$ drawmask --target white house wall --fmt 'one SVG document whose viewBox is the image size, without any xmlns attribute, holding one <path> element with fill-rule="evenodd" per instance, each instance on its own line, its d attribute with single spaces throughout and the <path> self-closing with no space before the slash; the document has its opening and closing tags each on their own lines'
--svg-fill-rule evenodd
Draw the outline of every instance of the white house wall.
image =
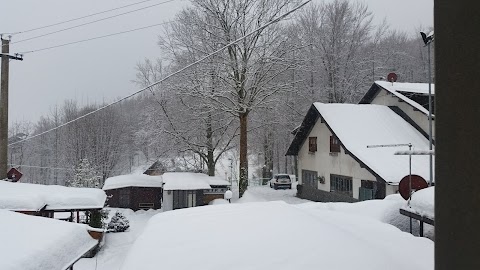
<svg viewBox="0 0 480 270">
<path fill-rule="evenodd" d="M 404 112 L 416 123 L 428 134 L 429 130 L 429 126 L 428 115 L 425 115 L 424 113 L 414 109 L 413 107 L 405 102 L 401 102 L 398 97 L 395 96 L 386 90 L 381 88 L 381 90 L 376 97 L 372 100 L 371 104 L 383 105 L 388 106 L 396 106 L 400 108 Z M 435 138 L 435 121 L 432 121 L 432 130 L 433 138 Z"/>
<path fill-rule="evenodd" d="M 163 202 L 162 207 L 163 211 L 166 211 L 173 210 L 173 191 L 165 191 L 164 189 L 163 194 Z M 167 193 L 171 192 L 170 193 L 170 194 Z"/>
<path fill-rule="evenodd" d="M 361 180 L 365 180 L 376 181 L 376 177 L 365 168 L 361 168 L 359 163 L 349 155 L 345 153 L 343 147 L 341 147 L 341 152 L 336 155 L 330 155 L 330 137 L 332 134 L 324 122 L 322 124 L 319 118 L 308 136 L 309 137 L 317 137 L 317 152 L 313 153 L 309 153 L 308 137 L 300 148 L 298 155 L 299 180 L 302 184 L 302 170 L 316 171 L 319 176 L 325 176 L 325 184 L 321 184 L 317 182 L 318 189 L 330 192 L 330 174 L 342 175 L 352 177 L 353 198 L 359 199 L 359 188 L 361 185 Z M 387 195 L 392 194 L 387 191 Z"/>
</svg>

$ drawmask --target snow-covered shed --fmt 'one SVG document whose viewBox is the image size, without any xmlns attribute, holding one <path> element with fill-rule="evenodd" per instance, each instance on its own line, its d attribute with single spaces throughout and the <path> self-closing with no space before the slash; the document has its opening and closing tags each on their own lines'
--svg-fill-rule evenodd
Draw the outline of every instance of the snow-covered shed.
<svg viewBox="0 0 480 270">
<path fill-rule="evenodd" d="M 423 150 L 429 147 L 428 138 L 408 122 L 394 110 L 387 106 L 368 104 L 332 104 L 314 103 L 305 117 L 286 154 L 298 156 L 299 181 L 300 185 L 299 195 L 309 199 L 321 201 L 351 201 L 378 198 L 383 198 L 387 195 L 396 193 L 399 181 L 409 173 L 409 156 L 402 156 L 393 154 L 399 150 L 408 150 L 407 144 L 411 143 L 414 150 Z M 412 156 L 412 173 L 429 180 L 429 156 Z M 396 147 L 383 147 L 379 145 L 404 145 Z"/>
<path fill-rule="evenodd" d="M 162 176 L 151 176 L 143 174 L 131 175 L 123 175 L 107 178 L 103 187 L 103 189 L 107 194 L 109 198 L 107 202 L 108 206 L 122 208 L 129 208 L 135 211 L 142 209 L 161 209 L 162 187 Z"/>
<path fill-rule="evenodd" d="M 55 212 L 72 212 L 99 210 L 103 208 L 106 200 L 106 193 L 100 189 L 92 188 L 79 188 L 54 185 L 49 185 L 33 184 L 14 182 L 0 181 L 0 209 L 8 210 L 47 217 L 53 217 Z"/>
<path fill-rule="evenodd" d="M 164 184 L 163 203 L 163 211 L 206 205 L 211 201 L 215 199 L 222 198 L 230 185 L 228 181 L 215 176 L 211 176 L 201 173 L 179 172 L 167 172 L 162 175 Z"/>
<path fill-rule="evenodd" d="M 401 113 L 403 118 L 408 121 L 420 131 L 427 136 L 429 131 L 428 110 L 428 97 L 429 85 L 426 83 L 413 83 L 399 82 L 375 81 L 359 103 L 362 104 L 373 104 L 390 106 L 398 112 Z M 432 112 L 434 112 L 434 107 L 435 85 L 431 84 L 432 102 Z M 435 134 L 434 115 L 432 115 L 432 128 L 433 138 Z"/>
<path fill-rule="evenodd" d="M 85 225 L 26 215 L 4 210 L 0 210 L 0 237 L 1 241 L 0 250 L 0 269 L 17 270 L 61 270 L 66 269 L 72 265 L 85 254 L 97 246 L 98 241 L 91 236 L 89 231 L 93 229 Z"/>
</svg>

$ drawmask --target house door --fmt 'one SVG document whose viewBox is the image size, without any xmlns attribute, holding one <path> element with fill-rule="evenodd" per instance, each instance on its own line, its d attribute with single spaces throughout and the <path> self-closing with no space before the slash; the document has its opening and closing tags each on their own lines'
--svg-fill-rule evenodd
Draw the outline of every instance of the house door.
<svg viewBox="0 0 480 270">
<path fill-rule="evenodd" d="M 119 207 L 122 208 L 129 208 L 130 206 L 130 197 L 131 189 L 129 188 L 124 188 L 119 190 Z"/>
<path fill-rule="evenodd" d="M 177 190 L 173 191 L 173 209 L 178 209 L 191 207 L 195 207 L 196 205 L 196 191 L 194 190 L 187 190 L 189 191 L 183 190 Z"/>
</svg>

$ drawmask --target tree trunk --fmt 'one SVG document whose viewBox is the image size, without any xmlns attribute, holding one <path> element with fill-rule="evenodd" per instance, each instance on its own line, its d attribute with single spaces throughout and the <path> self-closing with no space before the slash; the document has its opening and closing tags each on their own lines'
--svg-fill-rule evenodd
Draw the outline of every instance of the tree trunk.
<svg viewBox="0 0 480 270">
<path fill-rule="evenodd" d="M 206 139 L 207 137 L 207 159 L 208 175 L 211 176 L 215 176 L 215 162 L 214 155 L 213 138 L 212 121 L 212 117 L 211 113 L 208 113 L 207 120 Z"/>
<path fill-rule="evenodd" d="M 239 181 L 239 196 L 242 197 L 248 186 L 248 168 L 247 145 L 248 144 L 247 137 L 247 123 L 248 113 L 239 113 L 240 125 L 240 163 L 239 168 L 240 166 L 239 176 L 240 180 Z"/>
</svg>

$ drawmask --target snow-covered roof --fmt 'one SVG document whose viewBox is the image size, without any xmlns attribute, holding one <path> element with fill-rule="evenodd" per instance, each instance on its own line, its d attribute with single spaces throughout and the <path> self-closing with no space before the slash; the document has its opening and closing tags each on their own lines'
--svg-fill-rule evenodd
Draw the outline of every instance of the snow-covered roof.
<svg viewBox="0 0 480 270">
<path fill-rule="evenodd" d="M 267 202 L 263 203 L 230 204 L 191 208 L 162 213 L 152 217 L 143 232 L 137 239 L 129 251 L 121 269 L 141 269 L 146 270 L 162 268 L 179 270 L 196 269 L 227 269 L 231 270 L 256 269 L 274 269 L 278 270 L 305 269 L 332 269 L 341 270 L 360 269 L 381 270 L 402 270 L 406 269 L 421 270 L 434 269 L 434 243 L 430 240 L 413 236 L 403 232 L 392 226 L 371 218 L 323 209 L 310 209 L 289 205 L 283 202 Z M 302 228 L 290 231 L 286 233 L 286 228 Z M 244 226 L 253 222 L 257 226 Z M 238 254 L 242 254 L 242 259 L 238 261 Z M 193 217 L 196 226 L 191 226 Z M 201 245 L 184 243 L 202 243 Z M 263 231 L 257 228 L 268 228 Z M 371 260 L 374 253 L 375 259 Z"/>
<path fill-rule="evenodd" d="M 202 173 L 178 172 L 170 172 L 162 174 L 164 185 L 164 190 L 192 190 L 209 189 L 212 187 L 209 185 L 226 186 L 230 185 L 229 182 L 218 177 L 212 177 Z"/>
<path fill-rule="evenodd" d="M 5 181 L 0 181 L 0 209 L 20 211 L 37 211 L 45 207 L 46 210 L 77 209 L 99 209 L 103 208 L 106 199 L 106 195 L 104 191 L 100 189 L 90 188 L 81 188 L 67 187 L 55 185 L 47 185 L 20 183 L 18 182 L 14 183 Z"/>
<path fill-rule="evenodd" d="M 434 199 L 435 187 L 429 187 L 418 191 L 412 194 L 412 197 L 410 201 L 410 209 L 409 210 L 421 215 L 429 218 L 434 219 Z"/>
<path fill-rule="evenodd" d="M 423 94 L 428 94 L 428 84 L 420 83 L 393 83 L 385 81 L 375 81 L 375 83 L 381 87 L 399 98 L 403 101 L 414 107 L 416 109 L 427 115 L 428 115 L 428 110 L 426 109 L 420 104 L 411 99 L 400 92 L 418 93 Z M 432 94 L 434 94 L 434 86 L 432 83 Z"/>
<path fill-rule="evenodd" d="M 0 264 L 0 269 L 17 270 L 62 270 L 67 268 L 98 243 L 88 234 L 86 225 L 66 222 L 48 218 L 38 217 L 16 213 L 4 210 L 0 210 L 0 237 L 1 241 L 0 250 L 1 257 Z"/>
<path fill-rule="evenodd" d="M 229 186 L 232 184 L 226 180 L 216 176 L 207 176 L 207 180 L 210 185 L 215 186 Z"/>
<path fill-rule="evenodd" d="M 391 82 L 383 81 L 375 81 L 375 83 L 384 88 L 387 89 L 387 88 L 394 91 L 413 93 L 419 94 L 428 95 L 428 87 L 429 87 L 428 83 L 411 83 L 395 82 L 392 84 Z M 433 96 L 435 93 L 435 84 L 431 84 L 431 92 Z"/>
<path fill-rule="evenodd" d="M 129 175 L 123 175 L 107 178 L 103 187 L 103 190 L 108 190 L 121 188 L 128 187 L 162 187 L 163 182 L 161 176 L 151 176 L 143 174 L 131 174 Z"/>
<path fill-rule="evenodd" d="M 399 147 L 386 147 L 366 148 L 370 145 L 413 144 L 413 149 L 429 149 L 429 141 L 417 130 L 388 107 L 383 105 L 361 104 L 332 104 L 314 103 L 315 107 L 327 124 L 338 138 L 343 146 L 352 154 L 387 182 L 393 184 L 397 184 L 405 176 L 409 174 L 409 160 L 408 156 L 394 155 L 396 151 L 404 149 L 408 150 L 407 146 Z M 412 174 L 416 174 L 421 176 L 426 179 L 429 179 L 429 156 L 412 156 Z"/>
</svg>

